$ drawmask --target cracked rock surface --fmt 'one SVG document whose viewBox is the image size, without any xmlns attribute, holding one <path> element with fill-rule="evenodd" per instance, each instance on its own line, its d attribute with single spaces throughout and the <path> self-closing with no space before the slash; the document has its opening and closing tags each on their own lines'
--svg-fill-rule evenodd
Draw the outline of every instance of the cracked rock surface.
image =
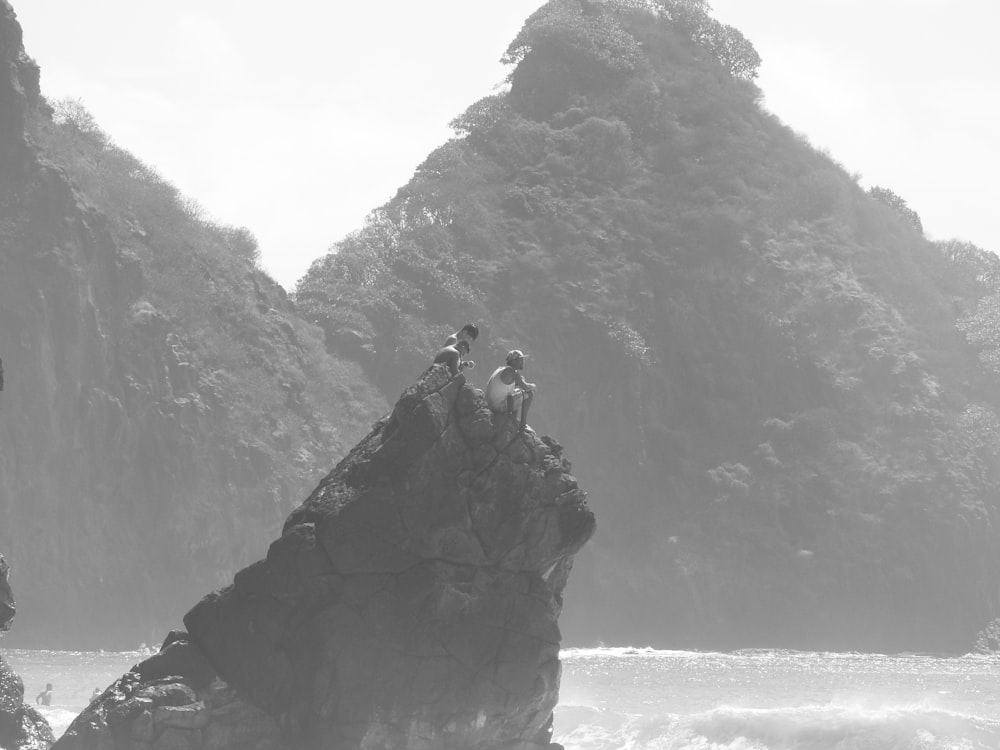
<svg viewBox="0 0 1000 750">
<path fill-rule="evenodd" d="M 519 435 L 515 421 L 490 413 L 482 393 L 437 365 L 429 369 L 289 518 L 264 559 L 239 572 L 232 585 L 206 597 L 184 617 L 188 633 L 168 640 L 160 654 L 135 668 L 141 673 L 129 696 L 156 680 L 178 679 L 193 688 L 190 705 L 219 703 L 213 696 L 232 691 L 231 715 L 257 707 L 258 731 L 248 738 L 221 709 L 188 710 L 183 719 L 150 705 L 118 718 L 116 747 L 138 742 L 192 748 L 323 748 L 378 750 L 533 750 L 550 747 L 552 711 L 558 700 L 561 595 L 575 554 L 591 536 L 596 524 L 558 443 L 529 430 Z M 59 744 L 96 748 L 101 730 L 71 736 L 73 726 Z M 123 713 L 112 699 L 103 710 L 108 717 Z"/>
<path fill-rule="evenodd" d="M 22 680 L 11 668 L 5 659 L 0 654 L 0 747 L 4 750 L 48 750 L 55 738 L 46 719 L 37 709 L 24 703 L 24 685 Z M 9 566 L 0 554 L 0 632 L 10 628 L 16 609 L 14 599 L 8 582 Z"/>
</svg>

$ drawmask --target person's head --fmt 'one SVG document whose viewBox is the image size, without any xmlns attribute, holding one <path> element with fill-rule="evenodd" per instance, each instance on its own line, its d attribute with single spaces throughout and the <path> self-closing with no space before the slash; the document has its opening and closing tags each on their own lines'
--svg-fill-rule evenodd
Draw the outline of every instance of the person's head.
<svg viewBox="0 0 1000 750">
<path fill-rule="evenodd" d="M 463 340 L 469 342 L 474 341 L 478 338 L 479 332 L 478 324 L 473 323 L 466 323 L 459 331 L 456 335 L 459 340 Z"/>
<path fill-rule="evenodd" d="M 54 688 L 53 687 L 52 683 L 47 683 L 46 686 L 46 691 L 50 691 Z"/>
<path fill-rule="evenodd" d="M 515 368 L 516 369 L 523 369 L 524 363 L 526 356 L 522 351 L 516 349 L 508 352 L 506 356 L 506 364 Z"/>
<path fill-rule="evenodd" d="M 457 342 L 456 348 L 462 356 L 470 352 L 470 343 L 466 340 L 462 339 Z"/>
</svg>

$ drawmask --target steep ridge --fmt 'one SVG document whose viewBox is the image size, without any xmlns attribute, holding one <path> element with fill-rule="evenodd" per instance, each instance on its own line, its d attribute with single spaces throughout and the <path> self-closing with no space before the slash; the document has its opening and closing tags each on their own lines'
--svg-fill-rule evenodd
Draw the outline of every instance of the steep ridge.
<svg viewBox="0 0 1000 750">
<path fill-rule="evenodd" d="M 328 748 L 378 750 L 558 750 L 551 740 L 552 712 L 558 701 L 560 675 L 558 618 L 573 557 L 593 534 L 596 524 L 558 443 L 489 410 L 482 392 L 435 364 L 404 392 L 392 411 L 338 464 L 288 520 L 264 559 L 237 573 L 231 586 L 205 597 L 184 618 L 189 633 L 171 633 L 159 654 L 140 664 L 104 692 L 72 724 L 56 746 L 60 750 L 143 747 L 227 750 L 231 748 Z"/>
<path fill-rule="evenodd" d="M 77 105 L 50 105 L 40 98 L 39 71 L 21 47 L 21 30 L 9 3 L 0 0 L 0 349 L 6 383 L 0 395 L 0 542 L 19 578 L 20 627 L 7 639 L 10 646 L 131 648 L 159 633 L 186 601 L 222 583 L 263 550 L 271 532 L 332 457 L 342 455 L 385 408 L 385 401 L 367 386 L 358 367 L 325 354 L 315 330 L 300 319 L 284 291 L 254 266 L 255 241 L 246 231 L 211 224 L 149 168 L 113 144 Z"/>
<path fill-rule="evenodd" d="M 1000 546 L 997 534 L 997 381 L 980 363 L 976 330 L 968 315 L 991 290 L 986 252 L 926 241 L 905 202 L 887 190 L 863 190 L 856 179 L 761 108 L 753 80 L 759 58 L 739 32 L 713 21 L 699 0 L 551 0 L 530 18 L 507 52 L 510 88 L 476 103 L 453 123 L 458 136 L 432 153 L 395 197 L 307 272 L 295 293 L 300 309 L 325 330 L 328 350 L 356 359 L 383 392 L 392 394 L 457 320 L 478 320 L 484 331 L 475 355 L 485 373 L 514 345 L 529 352 L 528 369 L 540 388 L 532 416 L 545 431 L 568 436 L 581 479 L 593 490 L 602 530 L 580 558 L 564 622 L 568 641 L 705 647 L 778 646 L 827 649 L 962 650 L 1000 609 Z"/>
</svg>

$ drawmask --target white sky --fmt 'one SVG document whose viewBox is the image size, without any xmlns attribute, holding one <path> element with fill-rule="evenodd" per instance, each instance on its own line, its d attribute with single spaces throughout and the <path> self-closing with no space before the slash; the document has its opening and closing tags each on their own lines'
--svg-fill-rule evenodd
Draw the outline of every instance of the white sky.
<svg viewBox="0 0 1000 750">
<path fill-rule="evenodd" d="M 433 148 L 451 136 L 446 124 L 506 76 L 498 58 L 541 0 L 396 0 L 320 3 L 310 0 L 285 0 L 279 4 L 230 0 L 154 2 L 147 0 L 11 0 L 24 29 L 26 51 L 42 66 L 42 92 L 51 98 L 80 97 L 106 132 L 224 223 L 247 226 L 259 239 L 266 269 L 289 289 L 331 244 L 360 225 L 366 213 L 389 199 Z M 1000 165 L 1000 103 L 994 40 L 1000 17 L 999 0 L 710 0 L 716 18 L 743 31 L 763 57 L 759 81 L 768 108 L 870 185 L 887 186 L 907 200 L 933 238 L 959 237 L 1000 253 L 1000 214 L 990 203 Z"/>
</svg>

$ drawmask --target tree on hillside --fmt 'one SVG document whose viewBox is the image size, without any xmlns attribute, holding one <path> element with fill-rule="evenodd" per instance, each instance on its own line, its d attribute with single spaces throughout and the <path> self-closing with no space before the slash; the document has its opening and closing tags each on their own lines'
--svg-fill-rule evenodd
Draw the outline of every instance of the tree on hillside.
<svg viewBox="0 0 1000 750">
<path fill-rule="evenodd" d="M 729 25 L 720 24 L 713 19 L 709 28 L 709 32 L 703 40 L 699 40 L 719 61 L 734 77 L 745 80 L 752 80 L 756 78 L 761 59 L 750 41 L 745 38 L 740 31 Z"/>
<path fill-rule="evenodd" d="M 941 253 L 955 270 L 987 291 L 1000 288 L 1000 258 L 995 254 L 982 249 L 970 242 L 958 240 L 951 240 L 937 243 Z"/>
<path fill-rule="evenodd" d="M 967 341 L 979 348 L 979 359 L 985 370 L 1000 375 L 1000 259 L 993 253 L 988 252 L 969 242 L 951 241 L 946 243 L 939 243 L 940 250 L 951 266 L 957 277 L 964 277 L 968 286 L 966 294 L 976 300 L 974 309 L 958 318 L 957 328 L 964 333 Z"/>
<path fill-rule="evenodd" d="M 53 119 L 57 124 L 64 125 L 72 129 L 78 134 L 89 138 L 102 146 L 107 146 L 108 138 L 82 100 L 78 98 L 63 98 L 52 103 L 53 111 Z"/>
<path fill-rule="evenodd" d="M 969 342 L 980 347 L 979 358 L 984 368 L 991 373 L 1000 374 L 1000 294 L 994 293 L 979 300 L 974 311 L 960 318 L 957 324 L 958 328 L 964 333 Z"/>
<path fill-rule="evenodd" d="M 552 0 L 530 16 L 501 61 L 514 66 L 521 62 L 532 48 L 544 44 L 562 47 L 584 62 L 594 62 L 610 70 L 626 71 L 634 69 L 642 54 L 637 43 L 621 26 L 613 12 L 601 12 L 600 5 L 579 0 Z M 761 59 L 751 42 L 736 28 L 719 22 L 710 16 L 710 7 L 705 0 L 613 0 L 605 4 L 610 10 L 649 11 L 679 27 L 690 39 L 705 49 L 734 77 L 748 81 L 756 78 Z"/>
<path fill-rule="evenodd" d="M 222 236 L 229 250 L 235 255 L 245 260 L 254 270 L 260 270 L 261 255 L 257 238 L 248 228 L 223 225 L 212 224 Z"/>
<path fill-rule="evenodd" d="M 694 41 L 710 52 L 734 77 L 751 81 L 757 77 L 761 58 L 749 40 L 737 28 L 721 23 L 709 15 L 711 8 L 705 0 L 653 0 L 653 4 L 660 16 L 669 19 L 682 29 Z"/>
<path fill-rule="evenodd" d="M 904 220 L 922 234 L 923 232 L 922 222 L 917 212 L 910 208 L 905 200 L 897 194 L 889 189 L 878 186 L 874 186 L 868 190 L 869 196 L 888 206 L 898 213 Z"/>
<path fill-rule="evenodd" d="M 504 64 L 517 65 L 523 61 L 530 51 L 539 47 L 547 47 L 573 65 L 620 72 L 634 70 L 641 57 L 641 51 L 635 39 L 623 29 L 612 13 L 585 12 L 579 0 L 551 0 L 530 16 L 501 59 Z"/>
<path fill-rule="evenodd" d="M 484 97 L 468 107 L 462 114 L 452 120 L 449 125 L 459 137 L 472 136 L 476 138 L 486 133 L 509 112 L 509 106 L 505 92 Z"/>
</svg>

